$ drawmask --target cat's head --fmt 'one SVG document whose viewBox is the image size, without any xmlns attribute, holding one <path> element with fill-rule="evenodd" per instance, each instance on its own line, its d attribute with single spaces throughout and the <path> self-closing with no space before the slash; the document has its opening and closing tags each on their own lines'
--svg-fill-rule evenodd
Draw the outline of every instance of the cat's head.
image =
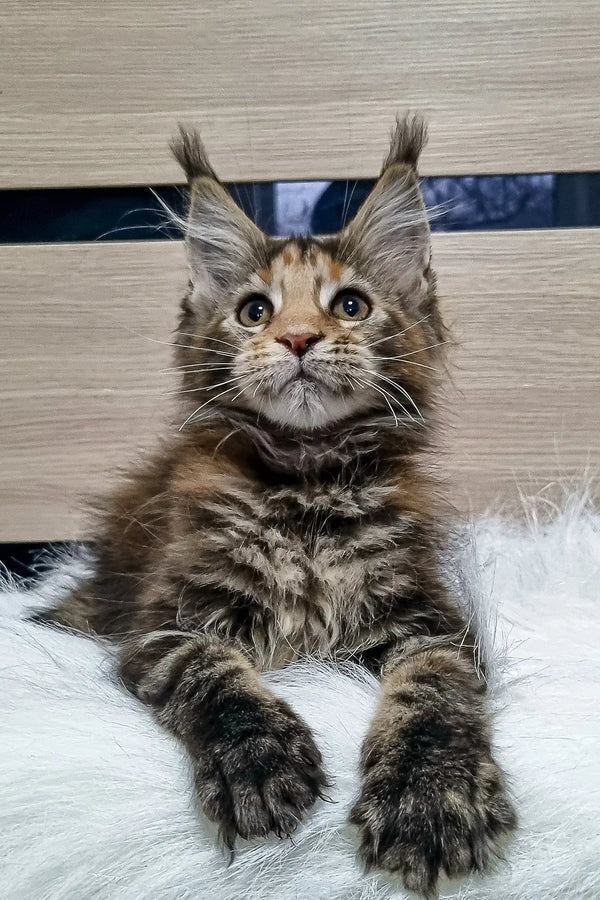
<svg viewBox="0 0 600 900">
<path fill-rule="evenodd" d="M 306 432 L 329 430 L 359 417 L 414 428 L 426 416 L 435 382 L 434 371 L 443 333 L 435 296 L 435 279 L 430 264 L 430 229 L 417 175 L 417 161 L 426 136 L 424 123 L 417 116 L 398 120 L 379 180 L 353 220 L 337 234 L 283 239 L 266 236 L 239 208 L 215 175 L 198 134 L 183 131 L 172 147 L 190 182 L 190 210 L 184 225 L 192 286 L 185 300 L 177 341 L 190 423 L 201 419 L 212 410 L 242 410 L 291 431 Z"/>
</svg>

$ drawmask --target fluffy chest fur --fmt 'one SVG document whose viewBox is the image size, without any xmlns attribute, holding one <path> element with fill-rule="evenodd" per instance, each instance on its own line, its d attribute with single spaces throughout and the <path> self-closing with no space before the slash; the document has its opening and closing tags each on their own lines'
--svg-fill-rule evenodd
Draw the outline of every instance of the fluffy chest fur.
<svg viewBox="0 0 600 900">
<path fill-rule="evenodd" d="M 179 599 L 178 618 L 180 625 L 242 639 L 262 666 L 283 665 L 303 653 L 352 655 L 382 641 L 390 632 L 399 597 L 410 592 L 413 580 L 415 539 L 419 524 L 416 515 L 402 499 L 402 490 L 392 481 L 378 476 L 338 471 L 287 478 L 266 486 L 263 482 L 238 475 L 221 479 L 217 492 L 186 491 L 179 496 L 173 527 L 178 534 L 171 566 Z"/>
</svg>

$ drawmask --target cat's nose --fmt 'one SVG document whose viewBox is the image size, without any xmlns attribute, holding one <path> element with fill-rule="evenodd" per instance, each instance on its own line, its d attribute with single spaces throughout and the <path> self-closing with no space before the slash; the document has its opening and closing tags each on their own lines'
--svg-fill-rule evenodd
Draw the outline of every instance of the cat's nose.
<svg viewBox="0 0 600 900">
<path fill-rule="evenodd" d="M 322 335 L 314 332 L 298 333 L 291 333 L 291 332 L 277 338 L 278 342 L 283 344 L 289 348 L 291 352 L 299 357 L 303 356 L 311 346 L 321 339 Z"/>
</svg>

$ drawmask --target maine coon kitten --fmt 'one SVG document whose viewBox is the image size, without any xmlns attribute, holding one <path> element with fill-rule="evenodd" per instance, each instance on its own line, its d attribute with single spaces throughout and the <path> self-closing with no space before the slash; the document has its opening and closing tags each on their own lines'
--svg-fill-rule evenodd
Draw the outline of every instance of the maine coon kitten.
<svg viewBox="0 0 600 900">
<path fill-rule="evenodd" d="M 362 790 L 351 812 L 364 864 L 399 873 L 406 887 L 431 896 L 443 871 L 451 877 L 486 868 L 516 820 L 501 773 L 491 754 L 484 681 L 474 661 L 475 639 L 441 579 L 433 491 L 418 456 L 430 439 L 437 372 L 444 332 L 437 307 L 428 223 L 415 170 L 426 132 L 418 117 L 398 122 L 379 180 L 353 221 L 335 236 L 282 239 L 267 237 L 240 210 L 217 179 L 197 134 L 183 132 L 173 148 L 188 177 L 191 199 L 186 229 L 191 281 L 180 318 L 176 357 L 182 377 L 181 416 L 168 443 L 111 498 L 95 541 L 96 573 L 57 609 L 40 617 L 78 630 L 107 636 L 120 643 L 120 675 L 127 687 L 154 711 L 157 720 L 183 742 L 192 760 L 198 797 L 206 814 L 219 825 L 225 840 L 289 834 L 326 786 L 320 753 L 305 722 L 260 683 L 258 672 L 312 653 L 362 661 L 381 675 L 381 698 L 362 751 Z"/>
</svg>

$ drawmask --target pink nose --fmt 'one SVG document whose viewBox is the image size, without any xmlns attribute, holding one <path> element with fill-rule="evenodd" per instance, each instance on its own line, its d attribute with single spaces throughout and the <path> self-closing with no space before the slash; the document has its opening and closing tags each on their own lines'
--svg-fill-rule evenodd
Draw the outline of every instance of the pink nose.
<svg viewBox="0 0 600 900">
<path fill-rule="evenodd" d="M 310 347 L 321 339 L 322 335 L 314 333 L 287 333 L 276 340 L 289 348 L 292 353 L 300 357 L 304 355 Z"/>
</svg>

